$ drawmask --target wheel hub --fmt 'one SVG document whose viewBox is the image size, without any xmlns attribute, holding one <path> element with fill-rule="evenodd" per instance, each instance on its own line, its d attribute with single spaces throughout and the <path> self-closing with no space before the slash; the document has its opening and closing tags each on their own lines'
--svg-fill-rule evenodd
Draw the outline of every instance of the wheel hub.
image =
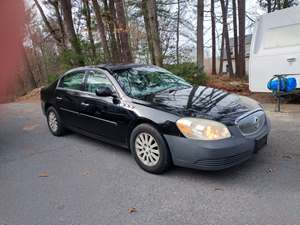
<svg viewBox="0 0 300 225">
<path fill-rule="evenodd" d="M 56 114 L 55 113 L 51 111 L 48 116 L 48 120 L 49 126 L 52 131 L 52 132 L 56 132 L 58 128 L 58 122 L 56 116 Z"/>
<path fill-rule="evenodd" d="M 155 166 L 158 162 L 160 157 L 160 153 L 158 144 L 154 137 L 151 134 L 147 133 L 141 133 L 136 137 L 135 144 L 135 148 L 137 155 L 139 159 L 144 165 L 149 166 Z"/>
</svg>

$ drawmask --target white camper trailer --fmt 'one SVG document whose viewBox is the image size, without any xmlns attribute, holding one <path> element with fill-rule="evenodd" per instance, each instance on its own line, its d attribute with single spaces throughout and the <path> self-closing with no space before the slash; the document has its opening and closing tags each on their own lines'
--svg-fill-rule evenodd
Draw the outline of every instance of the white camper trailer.
<svg viewBox="0 0 300 225">
<path fill-rule="evenodd" d="M 262 16 L 257 19 L 256 26 L 253 36 L 250 53 L 249 78 L 249 87 L 252 92 L 269 92 L 267 85 L 268 81 L 276 74 L 294 74 L 290 76 L 296 77 L 297 83 L 297 88 L 300 88 L 300 7 L 294 7 L 277 11 Z"/>
</svg>

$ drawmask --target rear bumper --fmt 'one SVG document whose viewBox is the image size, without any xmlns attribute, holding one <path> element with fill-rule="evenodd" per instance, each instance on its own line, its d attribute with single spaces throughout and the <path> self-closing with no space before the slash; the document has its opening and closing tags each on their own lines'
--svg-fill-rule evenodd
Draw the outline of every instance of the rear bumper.
<svg viewBox="0 0 300 225">
<path fill-rule="evenodd" d="M 173 161 L 174 164 L 178 166 L 206 170 L 220 170 L 240 164 L 246 161 L 252 157 L 254 153 L 264 146 L 264 141 L 267 141 L 267 136 L 270 131 L 270 123 L 267 119 L 265 126 L 255 136 L 247 137 L 242 136 L 237 127 L 229 127 L 233 137 L 227 139 L 215 141 L 208 141 L 192 140 L 187 138 L 165 135 L 164 136 L 168 143 Z M 263 140 L 262 144 L 260 140 Z"/>
</svg>

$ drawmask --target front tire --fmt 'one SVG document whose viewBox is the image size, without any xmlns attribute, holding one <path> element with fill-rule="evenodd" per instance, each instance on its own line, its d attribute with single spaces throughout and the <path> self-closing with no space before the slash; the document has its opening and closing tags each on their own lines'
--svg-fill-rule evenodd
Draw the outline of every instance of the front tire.
<svg viewBox="0 0 300 225">
<path fill-rule="evenodd" d="M 49 107 L 49 109 L 47 111 L 47 122 L 50 132 L 55 136 L 63 136 L 65 134 L 65 130 L 62 124 L 61 119 L 58 113 L 54 107 Z"/>
<path fill-rule="evenodd" d="M 146 171 L 151 173 L 160 174 L 168 170 L 171 165 L 171 158 L 169 150 L 167 145 L 161 134 L 152 126 L 148 124 L 141 124 L 135 128 L 132 132 L 130 140 L 130 145 L 131 151 L 137 163 L 140 167 Z"/>
</svg>

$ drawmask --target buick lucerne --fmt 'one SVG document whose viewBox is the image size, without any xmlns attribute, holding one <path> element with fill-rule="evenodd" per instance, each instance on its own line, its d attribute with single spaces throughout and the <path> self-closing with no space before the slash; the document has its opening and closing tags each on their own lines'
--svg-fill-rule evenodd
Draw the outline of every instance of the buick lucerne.
<svg viewBox="0 0 300 225">
<path fill-rule="evenodd" d="M 251 156 L 267 144 L 267 140 L 270 129 L 270 122 L 260 104 L 252 99 L 205 86 L 193 86 L 183 79 L 160 67 L 148 65 L 127 64 L 129 65 L 108 65 L 90 66 L 73 69 L 60 76 L 58 80 L 49 86 L 41 90 L 41 97 L 42 107 L 51 133 L 56 136 L 62 136 L 66 130 L 71 130 L 94 138 L 130 149 L 138 165 L 143 169 L 152 173 L 161 173 L 165 171 L 172 165 L 207 170 L 220 170 L 240 164 L 251 158 Z"/>
</svg>

